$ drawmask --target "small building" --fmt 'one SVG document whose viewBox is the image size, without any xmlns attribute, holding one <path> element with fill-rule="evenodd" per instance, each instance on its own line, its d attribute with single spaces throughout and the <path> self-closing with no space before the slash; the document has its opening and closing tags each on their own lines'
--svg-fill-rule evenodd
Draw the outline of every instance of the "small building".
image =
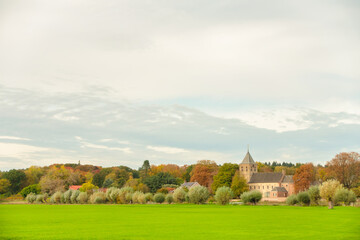
<svg viewBox="0 0 360 240">
<path fill-rule="evenodd" d="M 195 186 L 199 186 L 201 185 L 197 182 L 185 182 L 179 187 L 185 187 L 190 190 L 190 189 Z"/>
<path fill-rule="evenodd" d="M 69 190 L 79 190 L 80 187 L 81 189 L 82 185 L 71 185 L 70 187 L 69 185 Z"/>
<path fill-rule="evenodd" d="M 288 191 L 283 187 L 276 187 L 272 189 L 270 193 L 270 198 L 279 198 L 283 197 L 284 198 L 288 197 Z"/>
</svg>

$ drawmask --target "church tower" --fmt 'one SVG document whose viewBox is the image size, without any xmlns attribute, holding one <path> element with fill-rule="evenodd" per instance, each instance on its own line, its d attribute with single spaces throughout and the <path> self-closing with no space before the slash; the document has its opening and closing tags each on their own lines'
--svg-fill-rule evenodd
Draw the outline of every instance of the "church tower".
<svg viewBox="0 0 360 240">
<path fill-rule="evenodd" d="M 244 176 L 247 181 L 248 182 L 249 182 L 252 175 L 252 174 L 257 172 L 257 165 L 255 161 L 253 159 L 248 150 L 248 151 L 244 158 L 242 162 L 239 166 L 239 170 L 242 175 Z"/>
</svg>

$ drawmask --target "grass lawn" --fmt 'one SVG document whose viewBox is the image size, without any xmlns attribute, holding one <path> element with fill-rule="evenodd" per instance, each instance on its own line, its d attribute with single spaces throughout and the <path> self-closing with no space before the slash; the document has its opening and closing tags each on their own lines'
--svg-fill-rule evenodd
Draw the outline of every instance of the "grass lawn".
<svg viewBox="0 0 360 240">
<path fill-rule="evenodd" d="M 336 207 L 331 211 L 324 207 L 259 206 L 181 205 L 52 205 L 10 205 L 2 204 L 0 208 L 0 239 L 148 239 L 280 239 L 360 239 L 360 208 L 348 207 Z"/>
</svg>

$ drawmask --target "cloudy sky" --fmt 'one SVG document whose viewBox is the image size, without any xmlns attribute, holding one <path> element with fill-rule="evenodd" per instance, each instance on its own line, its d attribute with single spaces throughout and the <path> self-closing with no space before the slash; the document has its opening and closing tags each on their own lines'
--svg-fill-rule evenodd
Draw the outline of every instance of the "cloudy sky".
<svg viewBox="0 0 360 240">
<path fill-rule="evenodd" d="M 275 161 L 324 163 L 341 151 L 360 151 L 360 5 L 358 1 L 242 1 L 236 0 L 212 1 L 208 0 L 174 1 L 169 0 L 73 1 L 32 1 L 0 0 L 0 170 L 58 163 L 77 162 L 106 166 L 126 165 L 137 169 L 146 158 L 153 164 L 169 163 L 190 164 L 202 159 L 210 159 L 220 163 L 229 162 L 240 163 L 249 145 L 255 161 Z"/>
</svg>

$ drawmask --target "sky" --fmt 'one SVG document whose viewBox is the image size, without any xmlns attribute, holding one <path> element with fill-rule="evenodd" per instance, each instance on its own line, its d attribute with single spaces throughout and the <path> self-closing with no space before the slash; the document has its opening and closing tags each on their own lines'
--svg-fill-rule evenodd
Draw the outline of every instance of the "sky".
<svg viewBox="0 0 360 240">
<path fill-rule="evenodd" d="M 34 1 L 0 0 L 0 170 L 49 165 L 55 163 L 77 163 L 110 166 L 126 165 L 138 169 L 146 158 L 153 164 L 193 164 L 202 159 L 214 160 L 219 164 L 227 162 L 240 163 L 249 147 L 255 161 L 266 162 L 270 161 L 324 164 L 340 152 L 360 152 L 360 3 L 356 1 L 258 1 L 226 0 L 222 1 L 202 0 L 180 1 L 122 0 Z"/>
</svg>

